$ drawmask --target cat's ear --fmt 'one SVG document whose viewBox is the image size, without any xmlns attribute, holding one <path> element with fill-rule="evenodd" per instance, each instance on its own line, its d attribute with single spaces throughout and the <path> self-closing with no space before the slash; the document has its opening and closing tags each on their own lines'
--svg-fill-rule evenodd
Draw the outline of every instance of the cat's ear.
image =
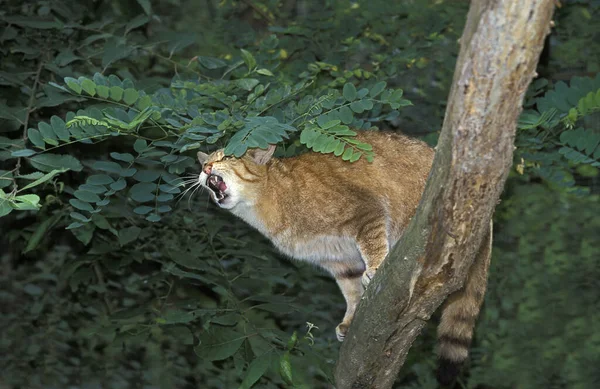
<svg viewBox="0 0 600 389">
<path fill-rule="evenodd" d="M 208 159 L 209 155 L 200 151 L 198 151 L 197 155 L 198 161 L 201 163 L 199 164 L 204 164 L 204 162 Z"/>
<path fill-rule="evenodd" d="M 269 144 L 267 150 L 258 148 L 248 150 L 247 154 L 255 163 L 259 165 L 263 165 L 267 163 L 271 159 L 276 148 L 276 145 Z"/>
</svg>

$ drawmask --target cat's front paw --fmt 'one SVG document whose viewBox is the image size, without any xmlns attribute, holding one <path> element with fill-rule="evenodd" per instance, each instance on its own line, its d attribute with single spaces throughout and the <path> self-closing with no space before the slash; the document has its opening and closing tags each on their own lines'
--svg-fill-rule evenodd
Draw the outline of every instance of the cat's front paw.
<svg viewBox="0 0 600 389">
<path fill-rule="evenodd" d="M 336 332 L 336 336 L 338 340 L 338 341 L 343 342 L 347 333 L 348 329 L 348 325 L 344 323 L 340 323 L 336 328 L 335 330 Z"/>
<path fill-rule="evenodd" d="M 369 284 L 374 276 L 377 270 L 377 268 L 370 268 L 366 269 L 362 276 L 362 284 L 365 289 L 366 289 Z"/>
</svg>

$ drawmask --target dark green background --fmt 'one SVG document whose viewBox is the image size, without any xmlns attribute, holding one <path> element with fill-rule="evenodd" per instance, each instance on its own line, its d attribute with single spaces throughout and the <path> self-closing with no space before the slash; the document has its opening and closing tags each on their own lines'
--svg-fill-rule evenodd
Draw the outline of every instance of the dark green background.
<svg viewBox="0 0 600 389">
<path fill-rule="evenodd" d="M 40 212 L 14 212 L 0 220 L 2 252 L 0 258 L 0 386 L 20 388 L 235 388 L 257 380 L 256 388 L 327 388 L 339 346 L 332 331 L 345 310 L 343 300 L 334 282 L 319 269 L 282 259 L 256 231 L 209 203 L 205 194 L 183 199 L 160 223 L 147 223 L 129 210 L 127 197 L 107 210 L 104 221 L 89 229 L 67 231 L 70 194 L 87 177 L 85 172 L 71 173 L 36 191 L 46 202 Z M 57 97 L 47 82 L 101 72 L 134 80 L 136 87 L 150 93 L 197 68 L 212 76 L 210 67 L 198 68 L 194 55 L 236 61 L 242 48 L 254 53 L 259 62 L 270 63 L 279 83 L 291 83 L 321 63 L 321 70 L 315 88 L 341 88 L 347 81 L 362 85 L 377 77 L 400 89 L 414 105 L 401 109 L 399 117 L 375 124 L 418 136 L 435 145 L 441 126 L 468 1 L 306 1 L 302 0 L 32 1 L 4 1 L 0 11 L 0 147 L 20 138 L 23 130 L 17 118 L 30 103 L 31 86 L 43 59 L 30 126 L 78 108 L 83 102 Z M 477 328 L 470 360 L 456 388 L 600 388 L 600 198 L 598 145 L 600 96 L 572 124 L 581 132 L 570 132 L 563 119 L 586 93 L 600 91 L 600 1 L 561 1 L 538 68 L 539 77 L 529 91 L 524 106 L 534 118 L 554 108 L 554 122 L 522 119 L 516 140 L 515 165 L 509 179 L 495 215 L 495 240 L 488 292 Z M 435 317 L 414 345 L 398 379 L 397 388 L 435 388 Z M 99 158 L 127 147 L 118 140 L 69 150 L 74 156 Z M 0 150 L 0 170 L 9 171 L 15 166 L 8 152 Z M 308 333 L 307 321 L 317 326 Z M 190 165 L 188 175 L 198 169 Z"/>
</svg>

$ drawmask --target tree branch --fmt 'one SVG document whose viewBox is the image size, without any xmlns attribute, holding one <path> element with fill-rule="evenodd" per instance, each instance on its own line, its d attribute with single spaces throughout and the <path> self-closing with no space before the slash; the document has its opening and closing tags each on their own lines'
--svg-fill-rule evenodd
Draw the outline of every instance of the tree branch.
<svg viewBox="0 0 600 389">
<path fill-rule="evenodd" d="M 364 295 L 342 347 L 335 373 L 337 389 L 354 388 L 391 388 L 410 347 L 427 320 L 448 295 L 461 287 L 485 234 L 489 229 L 489 222 L 512 163 L 513 144 L 517 119 L 521 111 L 523 95 L 533 76 L 545 37 L 549 31 L 554 0 L 473 0 L 468 14 L 445 118 L 432 169 L 424 194 L 415 216 L 401 239 L 381 266 Z"/>
</svg>

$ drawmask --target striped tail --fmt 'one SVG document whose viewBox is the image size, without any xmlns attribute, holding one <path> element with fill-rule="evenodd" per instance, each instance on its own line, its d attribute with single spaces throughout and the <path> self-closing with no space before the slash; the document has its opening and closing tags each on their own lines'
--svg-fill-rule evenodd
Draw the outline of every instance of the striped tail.
<svg viewBox="0 0 600 389">
<path fill-rule="evenodd" d="M 463 288 L 450 295 L 444 305 L 440 323 L 438 327 L 439 359 L 439 364 L 437 372 L 437 381 L 444 386 L 450 386 L 456 380 L 463 362 L 467 359 L 475 324 L 482 304 L 484 300 L 491 254 L 492 234 L 492 223 L 490 223 L 490 229 L 484 237 L 479 250 L 471 267 Z"/>
</svg>

